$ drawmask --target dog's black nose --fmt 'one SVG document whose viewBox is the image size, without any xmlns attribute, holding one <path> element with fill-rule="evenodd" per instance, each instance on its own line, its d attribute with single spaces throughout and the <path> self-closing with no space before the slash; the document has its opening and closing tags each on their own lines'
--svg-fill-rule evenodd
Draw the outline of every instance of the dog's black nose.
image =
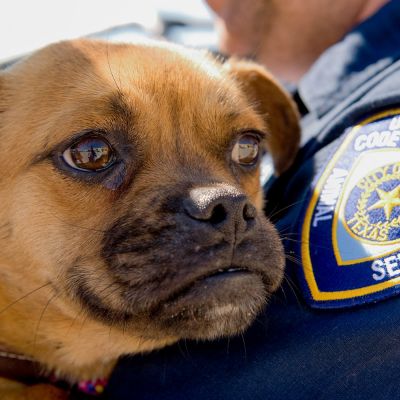
<svg viewBox="0 0 400 400">
<path fill-rule="evenodd" d="M 246 196 L 234 187 L 226 184 L 218 184 L 218 185 L 199 187 L 191 189 L 189 193 L 189 197 L 184 200 L 184 209 L 188 216 L 195 220 L 208 223 L 220 230 L 222 230 L 226 233 L 238 237 L 251 227 L 252 223 L 256 216 L 256 210 L 254 206 L 250 204 Z"/>
</svg>

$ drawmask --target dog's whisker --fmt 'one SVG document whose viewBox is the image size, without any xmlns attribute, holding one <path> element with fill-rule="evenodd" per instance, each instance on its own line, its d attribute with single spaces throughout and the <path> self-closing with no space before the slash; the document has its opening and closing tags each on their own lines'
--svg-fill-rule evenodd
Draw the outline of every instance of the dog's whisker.
<svg viewBox="0 0 400 400">
<path fill-rule="evenodd" d="M 58 293 L 55 293 L 54 295 L 49 298 L 44 307 L 39 317 L 36 327 L 34 335 L 33 343 L 33 347 L 37 346 L 36 345 L 37 338 L 42 320 L 44 317 L 45 313 L 49 306 L 52 300 L 53 301 L 57 296 L 58 298 Z"/>
<path fill-rule="evenodd" d="M 230 346 L 230 337 L 228 337 L 226 343 L 227 343 L 226 346 L 226 355 L 229 356 Z"/>
<path fill-rule="evenodd" d="M 183 348 L 182 347 L 182 341 L 181 341 L 177 343 L 177 346 L 180 353 L 184 359 L 187 359 L 188 358 L 187 347 L 186 345 L 186 350 L 185 352 Z"/>
<path fill-rule="evenodd" d="M 285 254 L 285 258 L 288 259 L 288 260 L 293 262 L 299 266 L 302 266 L 302 263 L 300 258 L 296 257 L 293 255 Z"/>
<path fill-rule="evenodd" d="M 310 245 L 314 246 L 312 247 L 314 248 L 318 248 L 331 250 L 330 249 L 329 247 L 317 244 L 315 242 L 307 241 L 296 239 L 291 238 L 283 237 L 284 240 L 293 242 L 298 243 Z"/>
<path fill-rule="evenodd" d="M 187 343 L 187 339 L 185 337 L 183 340 L 187 356 L 190 357 L 190 355 Z"/>
<path fill-rule="evenodd" d="M 283 286 L 281 284 L 278 290 L 282 292 L 285 302 L 287 303 L 287 298 L 286 293 Z"/>
<path fill-rule="evenodd" d="M 244 334 L 241 332 L 240 331 L 240 336 L 242 340 L 244 353 L 244 359 L 247 360 L 247 348 L 246 346 Z"/>
<path fill-rule="evenodd" d="M 290 227 L 286 227 L 285 229 L 280 231 L 280 235 L 284 237 L 287 236 L 301 236 L 301 233 L 299 232 L 287 232 L 292 228 Z"/>
<path fill-rule="evenodd" d="M 110 42 L 107 42 L 106 49 L 106 55 L 108 67 L 110 74 L 116 87 L 117 91 L 120 95 L 123 95 L 123 93 L 120 86 L 118 86 L 118 84 L 115 78 L 114 74 L 112 70 L 110 61 L 109 50 Z"/>
<path fill-rule="evenodd" d="M 267 215 L 272 222 L 273 220 L 273 219 L 281 213 L 295 206 L 304 202 L 305 200 L 304 199 L 297 201 L 290 204 L 282 208 L 277 209 L 274 213 L 272 209 L 272 214 L 269 214 Z"/>
<path fill-rule="evenodd" d="M 51 285 L 51 282 L 47 282 L 47 283 L 42 285 L 27 293 L 20 297 L 14 301 L 10 303 L 5 307 L 1 309 L 0 310 L 0 314 L 1 314 L 6 311 L 12 307 L 16 304 L 32 295 L 33 294 L 50 285 Z"/>
<path fill-rule="evenodd" d="M 299 257 L 301 256 L 296 256 L 293 254 L 289 254 L 285 253 L 285 258 L 290 261 L 294 263 L 295 265 L 307 270 L 311 271 L 311 267 L 308 267 L 303 263 L 301 258 Z"/>
<path fill-rule="evenodd" d="M 292 292 L 296 300 L 296 303 L 300 306 L 301 306 L 301 302 L 298 296 L 295 283 L 292 281 L 290 277 L 285 274 L 284 276 L 284 280 L 287 284 L 289 288 Z"/>
<path fill-rule="evenodd" d="M 302 234 L 298 232 L 287 232 L 293 229 L 293 227 L 291 226 L 287 226 L 283 229 L 281 229 L 279 230 L 280 236 L 287 234 L 285 235 L 296 235 L 300 236 Z"/>
<path fill-rule="evenodd" d="M 302 244 L 304 244 L 312 246 L 314 248 L 318 248 L 322 249 L 331 250 L 331 248 L 329 247 L 318 244 L 312 241 L 308 241 L 290 238 L 283 236 L 284 237 L 280 237 L 284 240 Z M 342 250 L 342 254 L 347 254 L 351 255 L 352 253 L 352 251 L 351 250 L 345 251 L 347 250 Z"/>
</svg>

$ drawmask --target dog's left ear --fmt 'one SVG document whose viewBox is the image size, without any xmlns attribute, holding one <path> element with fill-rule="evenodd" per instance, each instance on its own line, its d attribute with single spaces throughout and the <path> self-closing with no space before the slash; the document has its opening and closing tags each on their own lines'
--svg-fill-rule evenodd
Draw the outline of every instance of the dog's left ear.
<svg viewBox="0 0 400 400">
<path fill-rule="evenodd" d="M 270 137 L 267 143 L 268 150 L 271 154 L 274 162 L 275 174 L 279 175 L 288 169 L 293 162 L 297 152 L 300 140 L 300 133 L 299 114 L 296 106 L 294 102 L 286 91 L 271 74 L 259 65 L 252 62 L 242 61 L 230 60 L 225 64 L 231 75 L 239 82 L 240 86 L 246 95 L 252 106 L 264 119 L 270 134 Z"/>
</svg>

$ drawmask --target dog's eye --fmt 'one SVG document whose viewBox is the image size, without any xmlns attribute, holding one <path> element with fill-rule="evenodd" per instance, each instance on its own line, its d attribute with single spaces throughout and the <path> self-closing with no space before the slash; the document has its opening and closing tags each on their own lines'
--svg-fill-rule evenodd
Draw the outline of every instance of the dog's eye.
<svg viewBox="0 0 400 400">
<path fill-rule="evenodd" d="M 99 171 L 108 168 L 114 161 L 114 153 L 110 144 L 104 139 L 98 136 L 90 136 L 79 140 L 63 152 L 63 160 L 70 166 L 77 169 L 87 171 Z"/>
<path fill-rule="evenodd" d="M 233 147 L 231 156 L 233 161 L 241 165 L 248 166 L 253 165 L 258 160 L 259 148 L 259 139 L 255 136 L 251 134 L 242 134 L 236 142 Z"/>
</svg>

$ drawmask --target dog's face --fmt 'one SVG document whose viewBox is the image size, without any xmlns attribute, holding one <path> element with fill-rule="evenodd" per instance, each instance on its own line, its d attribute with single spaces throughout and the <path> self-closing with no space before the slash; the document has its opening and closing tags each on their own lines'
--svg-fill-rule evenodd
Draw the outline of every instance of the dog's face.
<svg viewBox="0 0 400 400">
<path fill-rule="evenodd" d="M 79 309 L 108 332 L 110 328 L 159 344 L 182 338 L 211 338 L 238 333 L 247 327 L 279 284 L 283 275 L 284 253 L 276 230 L 263 215 L 262 193 L 259 181 L 259 163 L 264 148 L 272 153 L 277 174 L 286 169 L 292 162 L 298 143 L 297 115 L 287 97 L 262 69 L 247 63 L 220 64 L 204 54 L 163 45 L 131 46 L 79 41 L 50 46 L 0 75 L 0 238 L 1 292 L 13 299 L 47 283 L 53 297 L 47 308 L 54 307 L 61 314 L 74 319 Z M 35 321 L 43 317 L 43 308 L 25 303 Z"/>
</svg>

